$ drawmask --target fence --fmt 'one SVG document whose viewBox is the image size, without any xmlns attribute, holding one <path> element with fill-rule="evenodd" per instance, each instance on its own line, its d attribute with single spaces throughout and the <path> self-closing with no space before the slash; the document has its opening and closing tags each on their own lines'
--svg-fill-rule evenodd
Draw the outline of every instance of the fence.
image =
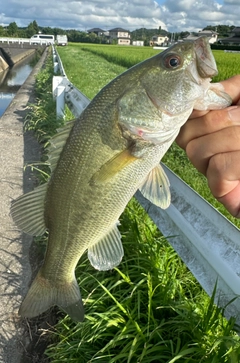
<svg viewBox="0 0 240 363">
<path fill-rule="evenodd" d="M 2 43 L 3 45 L 10 44 L 24 44 L 35 45 L 37 43 L 39 45 L 46 45 L 46 43 L 48 43 L 46 39 L 38 40 L 36 43 L 36 40 L 28 38 L 18 38 L 4 37 L 0 37 L 0 44 Z"/>
<path fill-rule="evenodd" d="M 140 192 L 136 192 L 136 197 L 160 230 L 188 267 L 208 294 L 211 296 L 217 281 L 217 290 L 215 298 L 215 302 L 222 306 L 226 306 L 233 298 L 233 301 L 225 308 L 226 317 L 236 316 L 238 325 L 240 321 L 240 234 L 240 230 L 214 208 L 170 170 L 163 165 L 170 182 L 171 188 L 172 201 L 170 207 L 164 211 L 152 204 L 142 196 Z M 90 102 L 88 98 L 81 92 L 68 80 L 61 61 L 56 49 L 53 49 L 54 72 L 60 71 L 61 76 L 53 76 L 53 95 L 56 100 L 57 106 L 57 114 L 63 117 L 65 103 L 76 117 L 78 117 L 84 109 Z"/>
<path fill-rule="evenodd" d="M 28 38 L 18 38 L 4 37 L 0 37 L 0 43 L 11 44 L 9 43 L 21 44 L 26 43 L 30 44 L 30 39 Z"/>
</svg>

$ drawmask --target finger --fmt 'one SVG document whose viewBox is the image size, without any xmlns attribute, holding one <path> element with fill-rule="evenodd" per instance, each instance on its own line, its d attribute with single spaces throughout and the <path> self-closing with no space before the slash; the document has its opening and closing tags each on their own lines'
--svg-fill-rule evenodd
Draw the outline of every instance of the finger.
<svg viewBox="0 0 240 363">
<path fill-rule="evenodd" d="M 177 144 L 185 150 L 187 145 L 192 139 L 200 137 L 207 134 L 212 133 L 235 124 L 240 124 L 240 106 L 231 106 L 223 110 L 218 110 L 210 111 L 204 115 L 204 116 L 192 119 L 189 119 L 185 125 L 183 125 L 177 138 L 176 139 Z"/>
<path fill-rule="evenodd" d="M 228 93 L 231 97 L 233 101 L 233 104 L 240 104 L 240 75 L 236 75 L 236 76 L 230 78 L 226 80 L 220 82 L 223 86 L 226 93 Z"/>
<path fill-rule="evenodd" d="M 238 151 L 240 147 L 240 126 L 231 126 L 233 127 L 228 127 L 192 140 L 187 144 L 186 148 L 186 152 L 189 158 L 192 163 L 199 171 L 205 175 L 207 170 L 209 161 L 212 156 L 216 154 L 227 153 L 227 152 Z"/>
<path fill-rule="evenodd" d="M 240 150 L 232 152 L 219 154 L 213 156 L 209 161 L 207 170 L 206 175 L 208 179 L 208 183 L 212 193 L 226 208 L 233 216 L 240 217 L 240 168 L 236 168 L 236 165 L 239 165 Z"/>
<path fill-rule="evenodd" d="M 233 190 L 226 195 L 220 198 L 217 198 L 218 201 L 224 205 L 226 209 L 230 212 L 230 214 L 236 218 L 240 218 L 240 204 L 239 200 L 240 190 L 240 181 Z"/>
<path fill-rule="evenodd" d="M 209 113 L 209 110 L 201 111 L 197 110 L 193 110 L 193 111 L 189 118 L 190 119 L 198 118 L 203 116 L 208 113 Z"/>
</svg>

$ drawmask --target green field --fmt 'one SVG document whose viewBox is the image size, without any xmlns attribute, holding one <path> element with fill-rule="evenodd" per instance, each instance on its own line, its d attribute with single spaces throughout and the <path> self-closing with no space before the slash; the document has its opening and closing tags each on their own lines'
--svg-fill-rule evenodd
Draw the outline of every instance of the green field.
<svg viewBox="0 0 240 363">
<path fill-rule="evenodd" d="M 51 336 L 52 341 L 46 352 L 50 362 L 88 363 L 92 362 L 115 363 L 238 363 L 240 355 L 240 340 L 234 329 L 234 317 L 228 321 L 222 317 L 223 310 L 213 305 L 213 298 L 209 298 L 195 279 L 138 203 L 132 198 L 121 218 L 121 229 L 125 254 L 123 261 L 117 268 L 109 272 L 98 272 L 91 267 L 85 254 L 80 260 L 76 272 L 86 310 L 86 317 L 83 323 L 75 324 L 66 316 L 60 313 L 60 319 Z M 122 47 L 79 44 L 72 44 L 65 48 L 58 48 L 66 72 L 70 81 L 91 99 L 109 81 L 134 63 L 153 55 L 154 50 L 147 48 Z M 204 177 L 197 173 L 187 159 L 183 151 L 174 145 L 164 158 L 165 162 L 200 193 L 220 210 L 224 210 L 211 196 Z M 39 102 L 28 121 L 28 126 L 38 132 L 39 139 L 46 142 L 48 135 L 49 112 L 45 112 L 48 104 L 51 90 L 51 65 L 39 76 L 37 82 L 39 90 Z M 226 78 L 237 73 L 235 55 L 216 51 L 216 58 L 219 63 L 220 79 Z M 36 109 L 39 113 L 35 121 Z M 223 57 L 226 57 L 224 69 Z M 232 218 L 233 222 L 240 223 Z"/>
</svg>

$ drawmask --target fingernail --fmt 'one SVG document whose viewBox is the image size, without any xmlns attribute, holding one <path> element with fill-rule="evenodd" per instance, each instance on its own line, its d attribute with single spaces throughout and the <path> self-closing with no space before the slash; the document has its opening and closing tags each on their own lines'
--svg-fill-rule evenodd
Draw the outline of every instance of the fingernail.
<svg viewBox="0 0 240 363">
<path fill-rule="evenodd" d="M 238 106 L 231 106 L 233 107 L 229 107 L 228 112 L 229 117 L 231 121 L 235 122 L 240 123 L 240 107 Z"/>
</svg>

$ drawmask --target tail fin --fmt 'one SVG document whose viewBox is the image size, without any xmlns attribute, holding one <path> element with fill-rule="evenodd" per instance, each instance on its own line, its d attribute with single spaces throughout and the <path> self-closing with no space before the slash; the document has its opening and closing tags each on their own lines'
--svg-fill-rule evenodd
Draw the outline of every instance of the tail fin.
<svg viewBox="0 0 240 363">
<path fill-rule="evenodd" d="M 84 310 L 79 289 L 79 287 L 75 278 L 70 282 L 63 282 L 58 286 L 53 286 L 53 283 L 46 279 L 41 276 L 41 269 L 37 275 L 32 284 L 24 300 L 23 301 L 19 310 L 19 314 L 24 317 L 32 318 L 37 316 L 50 308 L 51 306 L 56 305 L 65 311 L 73 320 L 78 321 L 83 321 L 84 317 Z"/>
</svg>

